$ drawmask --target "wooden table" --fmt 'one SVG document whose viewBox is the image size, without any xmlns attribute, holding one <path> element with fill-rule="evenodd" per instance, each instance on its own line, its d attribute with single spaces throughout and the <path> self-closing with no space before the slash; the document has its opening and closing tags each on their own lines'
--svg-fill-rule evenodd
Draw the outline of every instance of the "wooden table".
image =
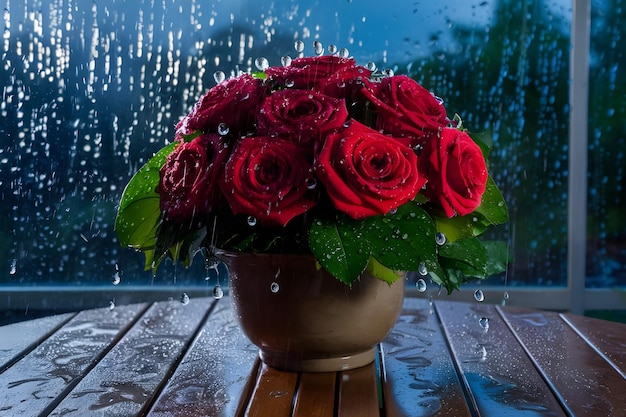
<svg viewBox="0 0 626 417">
<path fill-rule="evenodd" d="M 397 325 L 380 347 L 377 361 L 370 366 L 337 373 L 301 374 L 277 371 L 258 362 L 256 349 L 241 333 L 233 317 L 227 297 L 217 301 L 211 298 L 192 299 L 186 306 L 174 301 L 122 306 L 71 313 L 0 327 L 0 416 L 243 416 L 412 416 L 626 416 L 626 325 L 571 315 L 485 304 L 407 299 Z"/>
</svg>

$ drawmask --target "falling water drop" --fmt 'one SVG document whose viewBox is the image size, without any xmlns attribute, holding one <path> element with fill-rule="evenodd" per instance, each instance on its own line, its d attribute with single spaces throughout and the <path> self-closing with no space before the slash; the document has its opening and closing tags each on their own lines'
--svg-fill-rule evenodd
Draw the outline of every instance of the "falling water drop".
<svg viewBox="0 0 626 417">
<path fill-rule="evenodd" d="M 115 301 L 113 300 L 112 299 L 109 303 L 109 310 L 111 310 L 115 309 L 116 305 L 115 306 Z"/>
<path fill-rule="evenodd" d="M 222 289 L 219 283 L 214 287 L 213 292 L 213 297 L 218 300 L 222 298 L 224 294 Z"/>
<path fill-rule="evenodd" d="M 482 290 L 479 289 L 474 292 L 474 296 L 475 300 L 479 302 L 482 302 L 486 299 Z"/>
<path fill-rule="evenodd" d="M 272 282 L 270 286 L 270 289 L 272 293 L 277 293 L 279 291 L 280 287 L 278 283 L 276 282 Z"/>
<path fill-rule="evenodd" d="M 215 71 L 213 75 L 215 82 L 218 84 L 222 83 L 225 79 L 226 77 L 224 72 L 222 71 Z"/>
<path fill-rule="evenodd" d="M 314 41 L 313 44 L 314 49 L 314 53 L 317 55 L 322 55 L 324 52 L 324 48 L 322 42 L 318 41 Z"/>
<path fill-rule="evenodd" d="M 425 280 L 420 278 L 420 279 L 417 280 L 416 285 L 418 291 L 423 293 L 424 292 L 426 291 L 427 287 Z"/>
<path fill-rule="evenodd" d="M 257 219 L 253 216 L 248 216 L 247 220 L 247 224 L 252 227 L 253 225 L 254 227 L 257 223 Z"/>
<path fill-rule="evenodd" d="M 281 64 L 286 67 L 291 65 L 292 61 L 292 58 L 289 56 L 286 55 L 281 57 Z"/>
<path fill-rule="evenodd" d="M 423 276 L 425 276 L 428 274 L 428 270 L 424 262 L 420 262 L 419 266 L 418 267 L 418 273 Z"/>
<path fill-rule="evenodd" d="M 480 326 L 486 331 L 488 331 L 489 327 L 489 319 L 485 317 L 481 317 L 479 321 Z"/>
<path fill-rule="evenodd" d="M 182 305 L 186 305 L 189 304 L 190 300 L 190 298 L 188 294 L 184 292 L 183 292 L 181 296 L 180 301 Z"/>
<path fill-rule="evenodd" d="M 296 52 L 300 53 L 303 52 L 305 46 L 303 41 L 299 40 L 297 42 L 296 40 L 294 45 Z"/>
<path fill-rule="evenodd" d="M 436 244 L 440 246 L 444 245 L 445 244 L 447 240 L 446 236 L 442 233 L 441 232 L 437 232 L 435 238 Z"/>
<path fill-rule="evenodd" d="M 112 284 L 115 285 L 119 285 L 121 281 L 121 275 L 119 271 L 117 271 L 113 274 L 112 279 Z"/>
<path fill-rule="evenodd" d="M 11 275 L 15 275 L 17 271 L 17 259 L 12 259 L 10 266 L 9 273 Z"/>
<path fill-rule="evenodd" d="M 263 71 L 267 70 L 269 67 L 269 61 L 264 57 L 259 57 L 255 59 L 255 65 L 258 70 Z"/>
</svg>

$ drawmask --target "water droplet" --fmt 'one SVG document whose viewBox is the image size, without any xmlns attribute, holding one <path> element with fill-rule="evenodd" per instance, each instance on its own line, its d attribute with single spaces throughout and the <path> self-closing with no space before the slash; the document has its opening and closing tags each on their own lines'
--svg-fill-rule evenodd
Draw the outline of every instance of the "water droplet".
<svg viewBox="0 0 626 417">
<path fill-rule="evenodd" d="M 482 302 L 486 299 L 482 290 L 479 289 L 474 292 L 474 296 L 475 300 L 479 302 Z"/>
<path fill-rule="evenodd" d="M 255 59 L 255 65 L 258 70 L 263 71 L 267 70 L 269 67 L 269 61 L 264 57 L 259 57 Z"/>
<path fill-rule="evenodd" d="M 290 88 L 294 86 L 295 84 L 296 83 L 292 80 L 289 79 L 285 81 L 285 86 L 288 88 Z"/>
<path fill-rule="evenodd" d="M 503 298 L 506 300 L 508 300 L 510 297 L 509 293 L 506 290 L 503 295 Z"/>
<path fill-rule="evenodd" d="M 489 327 L 489 319 L 485 317 L 481 317 L 479 321 L 480 326 L 486 331 L 488 331 Z"/>
<path fill-rule="evenodd" d="M 222 71 L 215 71 L 213 75 L 215 82 L 218 84 L 222 83 L 225 79 L 226 77 L 224 72 Z"/>
<path fill-rule="evenodd" d="M 280 287 L 278 283 L 276 282 L 272 282 L 270 286 L 270 289 L 272 293 L 277 293 L 279 291 Z"/>
<path fill-rule="evenodd" d="M 364 66 L 367 68 L 367 69 L 373 72 L 376 71 L 377 67 L 375 63 L 371 61 Z"/>
<path fill-rule="evenodd" d="M 427 284 L 426 284 L 425 280 L 420 278 L 420 279 L 417 280 L 416 285 L 418 291 L 421 292 L 425 292 L 427 288 Z"/>
<path fill-rule="evenodd" d="M 292 59 L 291 57 L 286 55 L 281 57 L 281 64 L 286 67 L 291 65 L 292 61 Z"/>
<path fill-rule="evenodd" d="M 336 45 L 332 44 L 329 44 L 327 49 L 330 54 L 336 54 L 338 49 Z"/>
<path fill-rule="evenodd" d="M 347 48 L 341 48 L 338 52 L 339 57 L 344 58 L 348 58 L 349 54 L 349 52 Z"/>
<path fill-rule="evenodd" d="M 248 216 L 247 220 L 247 224 L 252 227 L 253 225 L 254 227 L 257 223 L 257 219 L 253 216 Z"/>
<path fill-rule="evenodd" d="M 424 262 L 421 262 L 418 267 L 418 273 L 423 276 L 425 276 L 429 273 L 428 272 L 427 268 Z"/>
<path fill-rule="evenodd" d="M 15 275 L 17 271 L 17 259 L 12 259 L 10 266 L 9 273 L 11 275 Z"/>
<path fill-rule="evenodd" d="M 387 68 L 382 71 L 383 76 L 387 77 L 391 77 L 394 76 L 394 71 L 391 69 Z"/>
<path fill-rule="evenodd" d="M 445 244 L 447 240 L 446 236 L 442 233 L 441 232 L 437 232 L 435 238 L 436 244 L 440 246 Z"/>
<path fill-rule="evenodd" d="M 303 41 L 299 40 L 297 41 L 295 41 L 294 47 L 296 51 L 296 52 L 300 53 L 303 52 L 305 46 Z"/>
<path fill-rule="evenodd" d="M 316 188 L 317 186 L 317 181 L 314 177 L 310 177 L 306 179 L 306 188 L 310 190 L 312 190 Z"/>
<path fill-rule="evenodd" d="M 112 283 L 113 285 L 117 285 L 120 284 L 121 280 L 121 275 L 119 271 L 117 271 L 113 274 L 112 279 Z"/>
<path fill-rule="evenodd" d="M 220 284 L 218 284 L 214 287 L 213 292 L 213 297 L 218 300 L 222 298 L 224 294 Z"/>
<path fill-rule="evenodd" d="M 395 215 L 397 213 L 398 209 L 396 208 L 391 208 L 393 209 L 389 210 L 388 215 Z"/>
<path fill-rule="evenodd" d="M 322 42 L 318 41 L 314 41 L 313 44 L 314 49 L 314 53 L 317 55 L 322 55 L 324 52 L 324 48 Z"/>
<path fill-rule="evenodd" d="M 222 136 L 224 136 L 228 134 L 230 130 L 227 124 L 224 123 L 220 123 L 218 126 L 218 134 Z"/>
<path fill-rule="evenodd" d="M 180 300 L 180 301 L 182 305 L 186 305 L 189 304 L 190 300 L 190 298 L 187 293 L 182 293 Z"/>
<path fill-rule="evenodd" d="M 109 310 L 113 310 L 116 306 L 114 300 L 111 300 L 109 303 Z"/>
</svg>

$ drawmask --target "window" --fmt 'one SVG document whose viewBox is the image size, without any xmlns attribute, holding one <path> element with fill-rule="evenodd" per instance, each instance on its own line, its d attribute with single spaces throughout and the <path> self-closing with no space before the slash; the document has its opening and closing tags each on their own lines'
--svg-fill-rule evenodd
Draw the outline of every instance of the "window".
<svg viewBox="0 0 626 417">
<path fill-rule="evenodd" d="M 624 17 L 620 0 L 471 1 L 413 2 L 390 0 L 382 8 L 377 1 L 344 1 L 322 7 L 315 1 L 280 0 L 265 6 L 250 0 L 204 2 L 172 0 L 158 2 L 111 0 L 6 0 L 3 17 L 0 122 L 0 237 L 0 310 L 59 310 L 193 294 L 210 295 L 213 283 L 205 280 L 204 264 L 198 258 L 189 270 L 172 264 L 161 268 L 155 277 L 143 270 L 143 256 L 118 246 L 113 228 L 116 205 L 130 175 L 171 137 L 175 125 L 200 95 L 214 84 L 214 71 L 249 70 L 256 57 L 264 56 L 275 65 L 283 54 L 295 55 L 294 40 L 304 40 L 311 55 L 313 40 L 348 48 L 359 63 L 374 61 L 378 67 L 409 74 L 445 100 L 449 111 L 459 113 L 468 127 L 490 137 L 494 145 L 490 160 L 511 209 L 511 223 L 494 234 L 510 241 L 513 257 L 508 273 L 481 284 L 496 303 L 507 290 L 512 302 L 539 307 L 565 309 L 625 308 L 625 302 L 613 288 L 626 285 L 626 218 L 621 211 L 624 199 L 624 87 L 618 75 L 624 58 L 618 44 L 623 37 Z M 591 43 L 585 23 L 591 10 Z M 471 290 L 453 296 L 471 297 Z"/>
</svg>

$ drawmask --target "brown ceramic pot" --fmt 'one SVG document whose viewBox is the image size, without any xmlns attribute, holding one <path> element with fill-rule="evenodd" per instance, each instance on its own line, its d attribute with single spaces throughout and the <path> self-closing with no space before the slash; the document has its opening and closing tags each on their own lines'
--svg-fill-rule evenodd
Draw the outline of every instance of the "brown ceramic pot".
<svg viewBox="0 0 626 417">
<path fill-rule="evenodd" d="M 260 358 L 268 365 L 282 370 L 309 372 L 326 372 L 357 368 L 371 363 L 374 359 L 376 345 L 383 340 L 395 323 L 402 307 L 404 291 L 404 279 L 399 279 L 391 286 L 366 272 L 350 288 L 323 270 L 317 270 L 314 256 L 221 252 L 217 255 L 225 262 L 229 270 L 229 289 L 234 310 L 244 334 L 260 349 Z"/>
</svg>

